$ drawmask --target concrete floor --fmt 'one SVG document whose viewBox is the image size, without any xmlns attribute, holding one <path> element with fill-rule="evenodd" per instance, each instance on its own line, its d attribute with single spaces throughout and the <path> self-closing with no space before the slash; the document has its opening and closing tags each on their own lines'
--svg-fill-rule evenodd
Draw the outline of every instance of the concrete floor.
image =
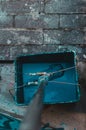
<svg viewBox="0 0 86 130">
<path fill-rule="evenodd" d="M 74 130 L 75 127 L 76 129 L 77 130 L 86 130 L 86 88 L 82 86 L 81 87 L 81 96 L 80 101 L 74 104 L 60 104 L 48 106 L 47 109 L 45 109 L 42 116 L 43 120 L 43 122 L 51 122 L 51 126 L 56 127 L 64 127 L 65 129 L 66 130 Z"/>
<path fill-rule="evenodd" d="M 45 105 L 44 108 L 42 115 L 42 121 L 43 123 L 47 123 L 49 122 L 52 127 L 62 127 L 66 129 L 64 130 L 86 130 L 86 88 L 82 86 L 81 87 L 81 97 L 80 101 L 74 104 L 63 104 L 49 105 Z M 8 90 L 12 88 L 13 88 L 14 82 L 14 66 L 12 65 L 2 65 L 1 68 L 1 72 L 2 80 L 0 82 L 0 112 L 16 117 L 22 119 L 23 116 L 25 112 L 26 108 L 26 107 L 17 106 L 14 100 L 11 95 L 10 95 Z M 11 84 L 10 82 L 11 80 L 12 82 Z M 7 75 L 8 74 L 10 75 Z M 9 80 L 10 78 L 10 81 Z"/>
</svg>

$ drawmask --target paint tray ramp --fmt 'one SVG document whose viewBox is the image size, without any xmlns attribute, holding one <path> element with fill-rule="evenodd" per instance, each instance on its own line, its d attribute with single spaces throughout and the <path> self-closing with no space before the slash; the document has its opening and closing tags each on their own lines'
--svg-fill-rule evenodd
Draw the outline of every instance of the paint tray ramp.
<svg viewBox="0 0 86 130">
<path fill-rule="evenodd" d="M 30 74 L 42 73 L 46 72 L 47 73 L 52 74 L 49 79 L 48 84 L 49 85 L 45 86 L 44 95 L 44 104 L 48 104 L 67 103 L 71 103 L 79 101 L 80 97 L 80 92 L 78 82 L 78 76 L 76 68 L 75 52 L 61 52 L 57 53 L 51 53 L 43 54 L 27 55 L 23 55 L 16 58 L 15 63 L 15 73 L 16 71 L 15 78 L 15 83 L 16 81 L 15 90 L 15 99 L 18 105 L 25 105 L 29 103 L 33 96 L 36 92 L 38 88 L 38 86 L 36 85 L 31 85 L 29 88 L 28 83 L 30 82 L 34 82 L 36 83 L 38 81 L 39 75 L 30 75 Z"/>
</svg>

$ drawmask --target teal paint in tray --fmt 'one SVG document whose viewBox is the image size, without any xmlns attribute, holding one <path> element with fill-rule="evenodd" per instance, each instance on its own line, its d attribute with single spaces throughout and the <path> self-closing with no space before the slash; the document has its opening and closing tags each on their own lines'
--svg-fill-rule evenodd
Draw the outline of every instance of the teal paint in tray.
<svg viewBox="0 0 86 130">
<path fill-rule="evenodd" d="M 38 81 L 39 76 L 31 76 L 26 73 L 46 72 L 48 73 L 51 72 L 57 72 L 55 76 L 54 74 L 54 77 L 51 77 L 49 81 L 47 86 L 45 86 L 44 103 L 44 104 L 48 104 L 65 103 L 70 103 L 79 101 L 80 97 L 80 92 L 78 84 L 78 76 L 77 71 L 75 67 L 76 66 L 75 53 L 73 52 L 62 52 L 58 53 L 42 54 L 20 56 L 16 58 L 15 63 L 15 69 L 16 73 L 15 78 L 16 83 L 15 90 L 15 97 L 17 104 L 24 105 L 28 104 L 37 90 L 38 88 L 38 86 L 34 86 L 28 87 L 27 83 L 33 81 Z M 65 71 L 66 68 L 72 68 L 70 69 L 69 69 Z M 26 86 L 18 88 L 20 86 L 21 86 L 24 85 Z M 61 72 L 58 72 L 59 71 Z M 66 83 L 68 84 L 65 84 Z"/>
<path fill-rule="evenodd" d="M 12 117 L 10 117 L 6 115 L 0 113 L 0 130 L 18 130 L 20 123 L 20 121 Z"/>
</svg>

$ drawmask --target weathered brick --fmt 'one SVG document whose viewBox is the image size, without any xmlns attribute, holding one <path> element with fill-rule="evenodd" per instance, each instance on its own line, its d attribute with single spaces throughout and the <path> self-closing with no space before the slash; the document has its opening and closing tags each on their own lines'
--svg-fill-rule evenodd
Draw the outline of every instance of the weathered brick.
<svg viewBox="0 0 86 130">
<path fill-rule="evenodd" d="M 4 28 L 13 27 L 13 17 L 11 16 L 4 15 L 0 15 L 0 28 Z"/>
<path fill-rule="evenodd" d="M 45 30 L 44 33 L 44 44 L 60 44 L 61 43 L 60 39 L 61 41 L 61 33 L 63 32 L 56 30 Z"/>
<path fill-rule="evenodd" d="M 85 47 L 86 49 L 86 27 L 83 28 L 84 36 L 84 42 L 85 48 L 84 48 L 86 51 Z"/>
<path fill-rule="evenodd" d="M 61 15 L 60 18 L 60 27 L 67 28 L 65 27 L 70 28 L 77 28 L 86 27 L 86 15 L 82 15 L 78 14 L 79 15 Z"/>
<path fill-rule="evenodd" d="M 84 34 L 84 42 L 86 45 L 86 31 Z"/>
<path fill-rule="evenodd" d="M 0 64 L 0 73 L 2 81 L 3 85 L 2 83 L 3 87 L 1 88 L 1 92 L 3 96 L 5 94 L 6 97 L 6 91 L 8 94 L 9 90 L 10 89 L 13 87 L 12 82 L 13 84 L 15 79 L 14 76 L 15 73 L 14 64 Z M 8 86 L 10 87 L 7 87 Z M 8 97 L 8 96 L 7 95 L 7 97 Z"/>
<path fill-rule="evenodd" d="M 79 44 L 83 44 L 84 42 L 84 33 L 81 31 L 77 30 L 73 30 L 71 31 L 64 31 L 61 38 L 61 43 L 66 44 L 76 44 L 74 45 Z"/>
<path fill-rule="evenodd" d="M 5 46 L 0 46 L 0 60 L 10 60 L 10 51 L 9 47 Z"/>
<path fill-rule="evenodd" d="M 0 30 L 0 44 L 9 44 L 7 45 L 20 44 L 18 45 L 23 44 L 42 44 L 43 40 L 43 35 L 42 30 Z"/>
<path fill-rule="evenodd" d="M 20 15 L 16 16 L 15 21 L 15 23 L 16 27 L 21 28 L 58 28 L 59 19 L 58 15 L 37 15 L 34 13 L 31 15 Z"/>
<path fill-rule="evenodd" d="M 84 33 L 78 30 L 70 30 L 72 31 L 64 30 L 66 31 L 59 30 L 61 31 L 57 30 L 45 30 L 44 33 L 44 43 L 47 44 L 68 44 L 66 45 L 75 44 L 83 44 L 84 42 Z"/>
<path fill-rule="evenodd" d="M 46 45 L 31 45 L 25 46 L 21 45 L 21 49 L 20 46 L 16 46 L 12 47 L 10 45 L 10 59 L 13 60 L 19 55 L 24 54 L 31 54 L 46 53 L 53 53 L 63 51 L 68 50 L 72 51 L 70 50 L 75 51 L 80 54 L 81 52 L 82 54 L 82 49 L 78 46 L 59 46 L 58 44 L 54 45 L 44 44 Z"/>
<path fill-rule="evenodd" d="M 40 12 L 38 13 L 44 13 L 44 9 L 45 3 L 44 5 L 44 0 L 39 0 L 40 2 Z"/>
<path fill-rule="evenodd" d="M 58 15 L 44 15 L 43 17 L 44 27 L 42 28 L 58 28 L 59 20 L 59 19 Z"/>
<path fill-rule="evenodd" d="M 11 47 L 10 45 L 10 58 L 8 59 L 14 60 L 18 55 L 25 54 L 33 54 L 44 53 L 49 52 L 47 53 L 52 52 L 56 52 L 56 51 L 58 47 L 57 45 L 50 45 L 52 46 L 48 45 L 29 45 L 27 46 L 21 45 L 21 47 L 19 46 L 15 46 Z"/>
<path fill-rule="evenodd" d="M 19 45 L 13 46 L 4 45 L 6 46 L 0 46 L 0 60 L 15 60 L 17 56 L 25 54 L 25 55 L 27 54 L 31 54 L 46 53 L 52 53 L 64 51 L 69 51 L 67 50 L 71 51 L 75 51 L 79 56 L 80 57 L 84 58 L 83 57 L 82 51 L 85 55 L 86 54 L 84 48 L 83 50 L 80 46 L 70 45 L 65 45 L 51 44 L 45 44 L 43 45 L 23 45 L 17 46 Z"/>
<path fill-rule="evenodd" d="M 2 11 L 1 5 L 0 7 L 0 28 L 3 27 L 12 27 L 13 19 L 13 17 L 8 15 L 5 11 Z"/>
<path fill-rule="evenodd" d="M 45 0 L 45 12 L 48 13 L 85 13 L 86 12 L 86 8 L 85 10 L 86 6 L 86 1 L 84 0 Z"/>
<path fill-rule="evenodd" d="M 14 26 L 13 25 L 13 18 L 10 16 L 0 16 L 0 28 L 4 28 L 2 27 L 6 28 Z"/>
<path fill-rule="evenodd" d="M 40 4 L 38 0 L 28 0 L 30 1 L 24 0 L 19 1 L 17 0 L 11 0 L 13 1 L 9 0 L 11 1 L 3 1 L 1 5 L 2 5 L 2 9 L 8 13 L 8 14 L 12 13 L 11 14 L 27 13 L 39 12 L 40 6 Z"/>
<path fill-rule="evenodd" d="M 3 46 L 0 46 L 0 60 L 15 60 L 16 57 L 22 54 L 32 54 L 43 53 L 47 53 L 45 52 L 50 53 L 62 51 L 68 50 L 72 51 L 70 50 L 77 52 L 77 54 L 82 54 L 82 53 L 84 49 L 82 50 L 83 49 L 78 46 L 72 46 L 74 45 L 71 46 L 68 45 L 66 46 L 56 44 L 56 45 L 51 44 L 53 45 L 46 44 L 44 45 L 32 45 L 24 46 L 26 45 L 14 46 L 5 46 L 7 45 Z"/>
</svg>

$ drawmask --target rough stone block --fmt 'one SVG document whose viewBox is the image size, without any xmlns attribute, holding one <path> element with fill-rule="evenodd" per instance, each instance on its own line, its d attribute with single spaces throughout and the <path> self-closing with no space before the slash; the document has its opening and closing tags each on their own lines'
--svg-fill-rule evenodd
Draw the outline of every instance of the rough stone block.
<svg viewBox="0 0 86 130">
<path fill-rule="evenodd" d="M 49 44 L 51 45 L 47 44 L 43 44 L 45 45 L 26 45 L 28 46 L 21 45 L 21 47 L 19 46 L 10 46 L 10 56 L 9 60 L 12 59 L 10 60 L 15 60 L 16 57 L 22 54 L 22 55 L 25 54 L 25 55 L 28 54 L 32 54 L 47 53 L 53 53 L 61 51 L 64 51 L 64 49 L 68 48 L 68 51 L 70 49 L 71 50 L 72 49 L 78 51 L 80 53 L 81 53 L 81 49 L 73 46 L 74 47 L 70 46 L 67 46 L 63 47 L 65 46 L 60 46 L 57 44 L 53 45 L 55 44 Z"/>
<path fill-rule="evenodd" d="M 3 85 L 0 86 L 1 90 L 1 94 L 3 95 L 7 93 L 6 92 L 8 93 L 9 92 L 9 88 L 10 86 L 10 90 L 13 86 L 12 87 L 12 82 L 13 84 L 15 80 L 14 75 L 15 73 L 14 64 L 0 64 L 0 71 L 2 82 Z M 8 88 L 7 86 L 8 86 L 9 86 Z M 4 87 L 1 87 L 2 86 Z M 5 103 L 6 105 L 6 102 Z"/>
<path fill-rule="evenodd" d="M 5 46 L 0 46 L 0 60 L 10 60 L 10 51 L 9 47 Z"/>
<path fill-rule="evenodd" d="M 58 47 L 57 45 L 26 45 L 28 46 L 21 45 L 21 47 L 19 46 L 12 46 L 14 47 L 10 46 L 10 56 L 9 61 L 10 59 L 13 60 L 19 55 L 24 54 L 36 54 L 41 53 L 52 52 L 56 52 L 56 51 Z"/>
<path fill-rule="evenodd" d="M 62 33 L 61 35 L 62 32 L 58 30 L 44 30 L 44 44 L 60 44 L 61 43 L 60 39 L 61 40 Z"/>
<path fill-rule="evenodd" d="M 84 33 L 84 43 L 86 46 L 86 27 L 83 29 Z"/>
<path fill-rule="evenodd" d="M 8 28 L 13 26 L 13 20 L 12 16 L 2 15 L 4 16 L 0 15 L 0 28 Z"/>
<path fill-rule="evenodd" d="M 4 1 L 1 3 L 2 7 L 2 9 L 8 13 L 8 14 L 12 13 L 11 14 L 27 13 L 39 12 L 40 6 L 40 4 L 38 0 L 28 0 L 30 1 L 24 0 L 20 0 L 22 1 L 17 0 L 13 0 L 11 1 Z"/>
<path fill-rule="evenodd" d="M 83 44 L 84 42 L 84 33 L 78 30 L 70 30 L 72 31 L 66 30 L 65 31 L 59 30 L 61 31 L 57 30 L 45 30 L 44 33 L 44 43 L 47 44 L 67 44 L 68 45 L 73 44 L 77 45 L 75 44 Z"/>
<path fill-rule="evenodd" d="M 41 18 L 43 19 L 43 24 L 44 22 L 43 28 L 58 28 L 59 20 L 59 16 L 57 15 L 45 15 Z"/>
<path fill-rule="evenodd" d="M 85 10 L 86 6 L 86 1 L 84 0 L 45 0 L 45 12 L 48 13 L 85 13 L 86 12 L 86 8 Z"/>
<path fill-rule="evenodd" d="M 45 5 L 44 0 L 39 0 L 40 2 L 40 12 L 38 13 L 44 13 L 44 7 Z"/>
<path fill-rule="evenodd" d="M 13 19 L 13 17 L 8 15 L 6 12 L 1 9 L 1 5 L 0 8 L 0 27 L 12 27 Z"/>
<path fill-rule="evenodd" d="M 42 44 L 43 40 L 43 34 L 42 30 L 0 30 L 0 44 L 5 44 L 12 45 L 17 44 L 15 45 L 28 44 Z"/>
<path fill-rule="evenodd" d="M 82 15 L 80 14 L 78 15 L 61 15 L 60 18 L 60 27 L 67 28 L 65 27 L 70 28 L 79 28 L 86 27 L 86 15 Z"/>
<path fill-rule="evenodd" d="M 84 42 L 84 33 L 82 31 L 78 30 L 73 30 L 69 31 L 64 31 L 61 38 L 61 43 L 70 45 L 71 44 L 75 44 L 75 45 L 79 44 L 83 44 Z"/>
<path fill-rule="evenodd" d="M 19 45 L 13 46 L 7 46 L 9 45 L 1 46 L 0 49 L 0 60 L 15 60 L 17 56 L 22 55 L 31 54 L 46 53 L 52 53 L 64 51 L 75 51 L 79 56 L 80 57 L 84 58 L 83 57 L 83 52 L 85 56 L 86 52 L 86 50 L 84 47 L 83 49 L 78 45 L 74 46 L 76 45 L 65 45 L 51 44 L 44 44 L 42 45 L 23 45 L 17 46 Z"/>
<path fill-rule="evenodd" d="M 86 33 L 85 31 L 84 40 L 85 45 L 86 43 Z"/>
<path fill-rule="evenodd" d="M 58 28 L 59 19 L 58 15 L 43 15 L 45 14 L 41 15 L 37 14 L 35 12 L 31 15 L 20 15 L 16 16 L 15 21 L 15 23 L 16 27 L 21 28 Z"/>
</svg>

